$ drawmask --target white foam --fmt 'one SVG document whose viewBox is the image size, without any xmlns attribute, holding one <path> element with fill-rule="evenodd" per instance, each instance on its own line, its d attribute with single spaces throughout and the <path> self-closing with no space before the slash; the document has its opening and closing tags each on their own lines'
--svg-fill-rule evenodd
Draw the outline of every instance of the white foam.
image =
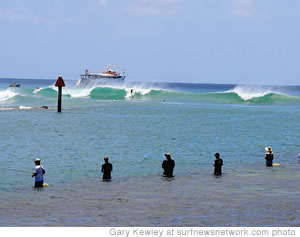
<svg viewBox="0 0 300 237">
<path fill-rule="evenodd" d="M 88 97 L 92 89 L 67 89 L 63 91 L 63 94 L 67 94 L 74 98 Z"/>
<path fill-rule="evenodd" d="M 135 94 L 146 95 L 151 92 L 151 89 L 140 88 L 134 87 L 132 88 L 124 88 L 125 92 L 126 90 L 126 94 L 125 98 L 129 98 L 134 97 Z"/>
<path fill-rule="evenodd" d="M 244 100 L 248 100 L 259 97 L 262 97 L 268 94 L 273 93 L 274 93 L 274 90 L 270 87 L 257 86 L 241 85 L 237 85 L 236 87 L 229 91 L 226 92 L 233 92 L 237 94 Z"/>
<path fill-rule="evenodd" d="M 35 94 L 38 92 L 42 89 L 44 88 L 37 88 L 32 92 Z"/>
<path fill-rule="evenodd" d="M 0 91 L 0 101 L 4 101 L 8 100 L 17 95 L 18 94 L 14 92 L 10 89 L 7 89 L 3 91 Z"/>
<path fill-rule="evenodd" d="M 19 108 L 21 110 L 27 110 L 32 109 L 32 107 L 28 107 L 20 105 Z"/>
<path fill-rule="evenodd" d="M 71 87 L 65 88 L 65 86 L 62 90 L 62 94 L 65 95 L 69 95 L 73 98 L 78 98 L 87 97 L 91 94 L 89 93 L 96 87 L 92 87 L 88 86 L 90 87 Z M 48 87 L 56 91 L 58 91 L 58 88 L 53 85 Z"/>
<path fill-rule="evenodd" d="M 7 107 L 6 108 L 4 107 L 2 108 L 0 108 L 0 111 L 4 111 L 13 110 L 15 108 L 11 108 Z"/>
</svg>

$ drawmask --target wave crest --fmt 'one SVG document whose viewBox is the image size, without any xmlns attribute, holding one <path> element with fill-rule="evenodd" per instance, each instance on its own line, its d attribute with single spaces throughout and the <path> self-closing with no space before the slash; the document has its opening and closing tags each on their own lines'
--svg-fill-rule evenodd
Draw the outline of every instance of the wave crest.
<svg viewBox="0 0 300 237">
<path fill-rule="evenodd" d="M 185 102 L 200 102 L 217 103 L 240 104 L 246 103 L 251 104 L 300 104 L 300 97 L 288 95 L 280 92 L 278 88 L 239 85 L 230 90 L 221 92 L 201 92 L 197 91 L 193 92 L 185 91 L 173 90 L 166 88 L 159 88 L 158 86 L 137 84 L 138 85 L 130 84 L 131 85 L 122 84 L 120 85 L 99 85 L 81 88 L 75 87 L 63 88 L 63 96 L 70 99 L 75 98 L 86 98 L 104 100 L 124 100 L 129 99 L 162 101 Z M 42 98 L 49 98 L 50 101 L 57 97 L 57 88 L 53 86 L 45 88 L 42 88 L 38 90 L 33 89 L 19 88 L 16 90 L 7 89 L 0 92 L 0 102 L 15 98 L 19 104 L 30 104 L 36 100 L 40 100 Z"/>
<path fill-rule="evenodd" d="M 18 95 L 18 94 L 10 89 L 7 89 L 3 91 L 0 91 L 0 102 L 9 100 L 10 99 L 11 99 L 17 95 Z"/>
<path fill-rule="evenodd" d="M 237 85 L 236 87 L 231 90 L 230 90 L 226 92 L 231 92 L 236 93 L 239 97 L 245 101 L 246 101 L 250 100 L 254 98 L 263 97 L 268 94 L 278 93 L 273 89 L 269 87 L 256 86 L 242 85 Z"/>
</svg>

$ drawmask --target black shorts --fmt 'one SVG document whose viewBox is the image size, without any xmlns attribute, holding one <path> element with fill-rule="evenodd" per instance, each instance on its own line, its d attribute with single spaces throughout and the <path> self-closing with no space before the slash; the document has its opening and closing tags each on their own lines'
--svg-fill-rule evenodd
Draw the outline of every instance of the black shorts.
<svg viewBox="0 0 300 237">
<path fill-rule="evenodd" d="M 39 187 L 43 187 L 43 181 L 36 181 L 35 184 L 35 188 Z"/>
</svg>

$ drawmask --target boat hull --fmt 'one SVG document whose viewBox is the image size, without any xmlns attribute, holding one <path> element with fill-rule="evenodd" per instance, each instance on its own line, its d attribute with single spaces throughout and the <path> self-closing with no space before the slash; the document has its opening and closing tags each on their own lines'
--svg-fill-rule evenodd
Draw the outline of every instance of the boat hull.
<svg viewBox="0 0 300 237">
<path fill-rule="evenodd" d="M 109 77 L 93 78 L 87 78 L 83 77 L 78 80 L 77 85 L 82 85 L 91 83 L 108 84 L 120 83 L 124 82 L 125 78 L 125 76 L 121 76 L 117 77 Z"/>
<path fill-rule="evenodd" d="M 9 87 L 20 87 L 22 85 L 20 84 L 13 84 L 9 85 Z"/>
</svg>

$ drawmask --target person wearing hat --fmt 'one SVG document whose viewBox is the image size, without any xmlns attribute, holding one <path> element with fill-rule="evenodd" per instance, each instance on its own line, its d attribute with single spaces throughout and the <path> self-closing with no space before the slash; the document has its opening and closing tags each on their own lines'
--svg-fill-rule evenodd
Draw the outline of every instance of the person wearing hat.
<svg viewBox="0 0 300 237">
<path fill-rule="evenodd" d="M 169 177 L 173 177 L 173 171 L 175 166 L 175 162 L 176 161 L 172 160 L 171 155 L 170 153 L 167 153 L 165 154 L 166 158 L 163 162 L 162 165 L 162 167 L 164 170 L 163 176 Z"/>
<path fill-rule="evenodd" d="M 44 177 L 45 171 L 44 167 L 40 164 L 40 160 L 41 159 L 37 158 L 34 160 L 35 166 L 35 170 L 32 174 L 32 177 L 35 177 L 35 186 L 34 186 L 35 188 L 42 187 L 43 187 Z"/>
<path fill-rule="evenodd" d="M 219 153 L 215 153 L 215 159 L 216 157 L 214 164 L 213 163 L 214 167 L 214 175 L 218 175 L 217 176 L 222 174 L 222 171 L 223 161 L 220 157 L 220 154 Z"/>
<path fill-rule="evenodd" d="M 103 180 L 110 180 L 111 178 L 111 172 L 113 169 L 113 168 L 112 164 L 108 162 L 109 158 L 108 157 L 104 157 L 104 159 L 105 163 L 102 166 L 101 172 L 103 173 Z"/>
<path fill-rule="evenodd" d="M 265 147 L 266 152 L 265 156 L 266 162 L 266 166 L 269 167 L 273 166 L 273 154 L 271 146 L 266 146 L 268 147 Z"/>
</svg>

